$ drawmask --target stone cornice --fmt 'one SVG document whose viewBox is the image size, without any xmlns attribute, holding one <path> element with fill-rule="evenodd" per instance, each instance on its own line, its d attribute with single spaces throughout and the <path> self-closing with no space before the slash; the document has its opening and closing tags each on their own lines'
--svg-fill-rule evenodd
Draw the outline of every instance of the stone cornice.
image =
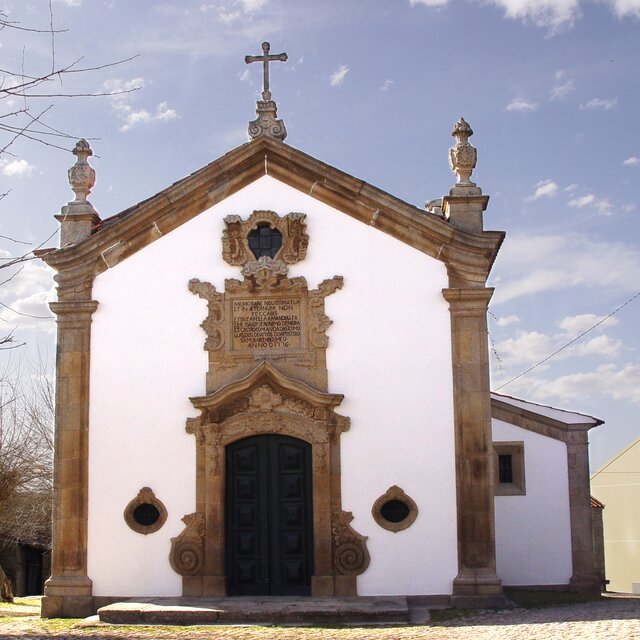
<svg viewBox="0 0 640 640">
<path fill-rule="evenodd" d="M 494 288 L 447 288 L 442 290 L 442 295 L 449 304 L 452 311 L 457 312 L 461 311 L 467 313 L 474 311 L 485 315 L 488 304 L 494 292 Z"/>
<path fill-rule="evenodd" d="M 250 374 L 239 380 L 228 384 L 214 392 L 204 396 L 189 398 L 195 408 L 202 410 L 207 409 L 214 409 L 245 393 L 250 389 L 255 387 L 264 381 L 272 384 L 279 390 L 287 391 L 293 395 L 302 398 L 316 406 L 332 409 L 338 406 L 345 397 L 341 394 L 332 394 L 319 391 L 297 380 L 287 377 L 267 362 L 261 362 Z"/>
<path fill-rule="evenodd" d="M 97 310 L 99 302 L 92 300 L 79 300 L 77 301 L 61 301 L 49 303 L 49 306 L 53 313 L 57 315 L 59 319 L 62 316 L 87 316 L 89 317 Z"/>
<path fill-rule="evenodd" d="M 594 418 L 589 421 L 578 423 L 567 423 L 515 406 L 491 397 L 491 412 L 493 418 L 566 443 L 573 443 L 586 442 L 588 430 L 604 423 L 604 421 Z"/>
<path fill-rule="evenodd" d="M 235 149 L 148 199 L 99 224 L 90 237 L 72 246 L 55 250 L 40 250 L 37 255 L 58 271 L 74 271 L 74 280 L 91 279 L 170 231 L 264 175 L 269 175 L 341 211 L 366 224 L 373 226 L 407 244 L 446 263 L 452 285 L 483 286 L 505 234 L 493 231 L 471 233 L 456 229 L 441 218 L 417 208 L 277 140 L 262 137 Z"/>
</svg>

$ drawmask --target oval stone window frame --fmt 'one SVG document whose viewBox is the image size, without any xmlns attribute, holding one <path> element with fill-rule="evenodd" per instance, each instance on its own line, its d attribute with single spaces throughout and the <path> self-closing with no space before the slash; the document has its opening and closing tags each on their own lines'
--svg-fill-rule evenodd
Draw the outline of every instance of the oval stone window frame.
<svg viewBox="0 0 640 640">
<path fill-rule="evenodd" d="M 383 528 L 394 533 L 406 529 L 411 526 L 417 517 L 418 513 L 418 508 L 414 500 L 407 495 L 400 487 L 394 485 L 376 500 L 372 508 L 372 515 L 377 524 Z M 399 522 L 392 522 L 386 519 L 382 514 L 382 510 L 383 506 L 392 501 L 397 501 L 402 502 L 408 509 L 408 515 Z"/>
<path fill-rule="evenodd" d="M 134 531 L 141 534 L 146 535 L 156 532 L 163 526 L 166 521 L 168 513 L 164 505 L 155 495 L 152 489 L 148 487 L 143 487 L 134 499 L 129 502 L 124 511 L 124 518 L 128 526 Z M 154 523 L 147 525 L 143 525 L 135 520 L 134 513 L 137 508 L 145 504 L 151 505 L 158 511 L 159 515 L 158 519 Z"/>
</svg>

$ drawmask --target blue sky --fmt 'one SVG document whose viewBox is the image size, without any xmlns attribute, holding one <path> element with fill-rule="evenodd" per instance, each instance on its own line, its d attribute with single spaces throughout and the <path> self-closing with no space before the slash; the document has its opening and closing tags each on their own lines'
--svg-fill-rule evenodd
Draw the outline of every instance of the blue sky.
<svg viewBox="0 0 640 640">
<path fill-rule="evenodd" d="M 474 178 L 490 198 L 484 228 L 504 230 L 508 236 L 490 279 L 497 290 L 489 310 L 494 389 L 570 342 L 640 291 L 640 138 L 637 121 L 640 110 L 640 0 L 370 0 L 299 2 L 292 0 L 161 1 L 157 0 L 54 0 L 54 26 L 68 30 L 55 36 L 56 66 L 64 66 L 83 56 L 80 65 L 94 66 L 136 55 L 135 60 L 100 71 L 70 76 L 47 87 L 50 93 L 106 93 L 136 87 L 132 93 L 85 99 L 45 98 L 29 103 L 33 114 L 53 104 L 43 117 L 45 124 L 78 137 L 92 138 L 97 182 L 89 200 L 105 218 L 151 195 L 245 141 L 261 81 L 260 65 L 244 65 L 245 54 L 259 54 L 261 41 L 270 40 L 273 53 L 288 52 L 289 62 L 273 64 L 270 86 L 288 130 L 287 143 L 422 208 L 424 202 L 446 194 L 455 180 L 447 161 L 451 127 L 461 114 L 472 124 L 479 159 Z M 639 297 L 561 353 L 504 388 L 500 392 L 595 415 L 608 423 L 591 434 L 592 469 L 599 467 L 620 448 L 640 435 L 640 339 L 638 335 Z M 0 234 L 37 245 L 56 231 L 55 213 L 71 198 L 65 172 L 75 158 L 61 151 L 21 139 L 0 157 L 0 192 L 11 191 L 0 203 Z M 54 325 L 45 302 L 50 298 L 50 273 L 38 263 L 28 263 L 20 274 L 3 286 L 1 322 L 28 345 L 0 356 L 10 368 L 19 360 L 18 352 L 53 354 Z M 50 36 L 6 28 L 0 32 L 1 67 L 38 75 L 51 68 Z M 26 27 L 48 28 L 49 2 L 2 0 L 6 16 Z M 4 258 L 26 247 L 4 240 L 0 245 Z M 20 107 L 16 99 L 0 101 L 0 116 Z"/>
</svg>

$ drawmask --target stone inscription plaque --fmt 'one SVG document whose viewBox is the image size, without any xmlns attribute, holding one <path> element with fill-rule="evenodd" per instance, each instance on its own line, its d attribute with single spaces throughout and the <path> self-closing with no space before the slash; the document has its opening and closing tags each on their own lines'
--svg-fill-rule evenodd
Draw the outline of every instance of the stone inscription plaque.
<svg viewBox="0 0 640 640">
<path fill-rule="evenodd" d="M 284 299 L 256 299 L 232 300 L 232 347 L 233 351 L 247 349 L 302 349 L 301 304 L 301 300 L 294 298 Z"/>
</svg>

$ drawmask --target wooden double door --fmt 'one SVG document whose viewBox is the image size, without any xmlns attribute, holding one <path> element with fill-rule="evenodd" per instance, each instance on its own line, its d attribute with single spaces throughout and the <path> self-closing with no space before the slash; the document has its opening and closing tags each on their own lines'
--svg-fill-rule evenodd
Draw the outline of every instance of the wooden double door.
<svg viewBox="0 0 640 640">
<path fill-rule="evenodd" d="M 313 525 L 311 444 L 298 439 L 277 435 L 260 435 L 240 440 L 226 447 L 225 521 L 227 591 L 229 595 L 310 595 L 310 585 L 313 572 Z"/>
</svg>

